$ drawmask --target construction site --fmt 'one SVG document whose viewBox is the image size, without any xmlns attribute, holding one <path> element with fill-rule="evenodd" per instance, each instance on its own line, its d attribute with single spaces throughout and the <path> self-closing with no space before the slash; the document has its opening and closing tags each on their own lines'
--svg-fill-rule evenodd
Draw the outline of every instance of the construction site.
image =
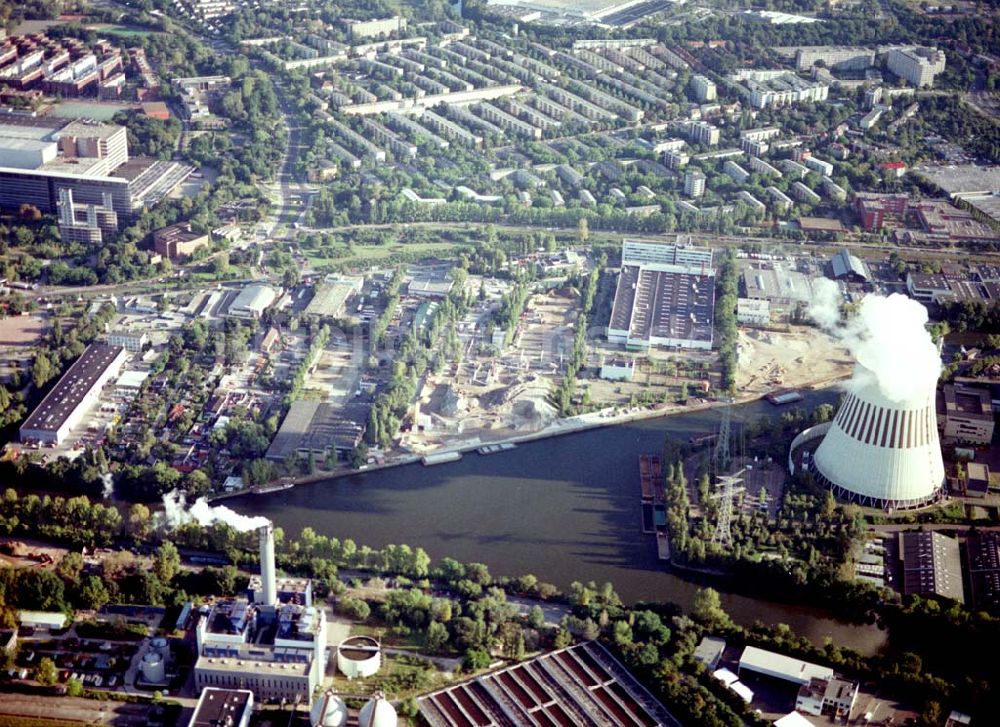
<svg viewBox="0 0 1000 727">
<path fill-rule="evenodd" d="M 739 396 L 768 394 L 778 388 L 793 388 L 827 383 L 850 375 L 853 363 L 843 345 L 819 328 L 807 326 L 790 326 L 784 331 L 757 329 L 740 329 L 738 344 L 738 367 L 736 386 Z"/>
<path fill-rule="evenodd" d="M 463 355 L 460 361 L 436 375 L 428 376 L 416 402 L 415 426 L 403 439 L 403 447 L 417 453 L 433 449 L 458 436 L 465 442 L 474 443 L 477 438 L 484 442 L 540 431 L 555 421 L 559 414 L 550 400 L 551 392 L 564 373 L 572 345 L 579 304 L 578 296 L 557 291 L 532 294 L 509 344 L 499 329 L 488 342 L 481 318 L 471 321 L 462 335 Z"/>
</svg>

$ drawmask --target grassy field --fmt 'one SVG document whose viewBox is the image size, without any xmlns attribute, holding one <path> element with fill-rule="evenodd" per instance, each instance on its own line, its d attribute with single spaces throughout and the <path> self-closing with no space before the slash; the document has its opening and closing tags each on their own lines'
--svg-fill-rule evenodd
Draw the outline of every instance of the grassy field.
<svg viewBox="0 0 1000 727">
<path fill-rule="evenodd" d="M 399 256 L 405 256 L 409 257 L 420 256 L 426 257 L 449 256 L 462 246 L 454 243 L 444 242 L 431 242 L 425 243 L 396 244 L 375 246 L 356 245 L 352 249 L 345 246 L 338 251 L 338 255 L 334 257 L 329 257 L 313 251 L 304 251 L 309 263 L 313 267 L 319 269 L 330 266 L 369 264 L 390 259 Z"/>
<path fill-rule="evenodd" d="M 162 33 L 132 26 L 128 26 L 104 24 L 99 24 L 88 26 L 88 29 L 94 30 L 100 33 L 115 35 L 123 37 L 139 37 Z"/>
</svg>

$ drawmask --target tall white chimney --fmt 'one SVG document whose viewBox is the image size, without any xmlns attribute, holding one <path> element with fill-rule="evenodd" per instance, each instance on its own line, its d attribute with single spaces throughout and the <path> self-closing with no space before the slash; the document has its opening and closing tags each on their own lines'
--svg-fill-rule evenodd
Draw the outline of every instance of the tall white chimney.
<svg viewBox="0 0 1000 727">
<path fill-rule="evenodd" d="M 269 524 L 259 529 L 259 536 L 260 564 L 262 585 L 260 602 L 266 605 L 275 605 L 277 601 L 276 582 L 275 549 L 273 526 Z"/>
</svg>

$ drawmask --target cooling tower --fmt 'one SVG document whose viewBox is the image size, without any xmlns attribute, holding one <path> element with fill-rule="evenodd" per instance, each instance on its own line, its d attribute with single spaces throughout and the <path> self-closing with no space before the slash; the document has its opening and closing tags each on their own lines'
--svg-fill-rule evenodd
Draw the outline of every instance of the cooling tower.
<svg viewBox="0 0 1000 727">
<path fill-rule="evenodd" d="M 276 570 L 275 559 L 275 547 L 273 527 L 270 523 L 259 529 L 259 548 L 261 576 L 261 603 L 270 606 L 277 604 Z"/>
<path fill-rule="evenodd" d="M 889 509 L 907 509 L 925 506 L 939 499 L 945 476 L 937 428 L 935 400 L 937 381 L 931 381 L 925 391 L 904 401 L 892 401 L 881 392 L 875 375 L 859 362 L 849 388 L 850 393 L 829 427 L 813 458 L 813 472 L 841 498 L 861 505 Z"/>
</svg>

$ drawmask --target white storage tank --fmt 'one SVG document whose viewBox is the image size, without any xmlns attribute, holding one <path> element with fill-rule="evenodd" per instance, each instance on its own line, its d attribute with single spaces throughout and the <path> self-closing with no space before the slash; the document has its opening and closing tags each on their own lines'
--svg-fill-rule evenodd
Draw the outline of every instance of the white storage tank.
<svg viewBox="0 0 1000 727">
<path fill-rule="evenodd" d="M 348 710 L 343 700 L 336 696 L 332 690 L 328 690 L 320 696 L 314 704 L 310 712 L 310 721 L 311 727 L 342 727 L 347 724 Z"/>
<path fill-rule="evenodd" d="M 155 652 L 165 659 L 168 655 L 169 648 L 167 639 L 163 637 L 155 637 L 150 641 L 151 650 Z"/>
<path fill-rule="evenodd" d="M 162 656 L 154 651 L 149 651 L 143 657 L 141 665 L 141 671 L 145 681 L 154 684 L 159 684 L 165 682 L 165 662 Z"/>
<path fill-rule="evenodd" d="M 359 727 L 396 727 L 398 719 L 397 714 L 393 706 L 379 693 L 372 699 L 365 704 L 360 711 L 358 721 Z"/>
<path fill-rule="evenodd" d="M 346 639 L 337 647 L 337 666 L 340 672 L 350 679 L 369 677 L 377 673 L 381 665 L 381 657 L 379 641 L 367 636 L 353 636 Z"/>
</svg>

